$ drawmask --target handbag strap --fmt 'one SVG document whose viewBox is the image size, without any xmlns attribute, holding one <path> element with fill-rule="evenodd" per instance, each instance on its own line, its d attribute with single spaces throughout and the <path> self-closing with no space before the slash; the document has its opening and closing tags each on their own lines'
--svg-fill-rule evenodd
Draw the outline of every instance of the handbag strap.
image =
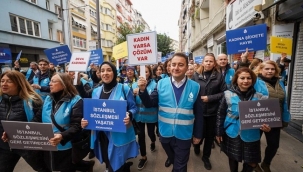
<svg viewBox="0 0 303 172">
<path fill-rule="evenodd" d="M 52 110 L 51 117 L 52 122 L 56 127 L 56 128 L 60 130 L 60 132 L 64 132 L 66 130 L 58 124 L 55 119 L 53 111 Z"/>
</svg>

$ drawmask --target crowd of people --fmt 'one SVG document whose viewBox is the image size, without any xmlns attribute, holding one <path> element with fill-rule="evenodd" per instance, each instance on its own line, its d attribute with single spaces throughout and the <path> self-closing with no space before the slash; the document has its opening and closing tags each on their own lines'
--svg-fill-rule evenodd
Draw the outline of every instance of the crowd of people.
<svg viewBox="0 0 303 172">
<path fill-rule="evenodd" d="M 260 129 L 240 130 L 238 102 L 278 98 L 283 122 L 281 127 L 287 127 L 290 117 L 286 101 L 285 84 L 285 72 L 290 62 L 283 53 L 278 62 L 265 61 L 255 58 L 251 63 L 248 59 L 248 51 L 243 54 L 238 62 L 229 64 L 227 54 L 220 54 L 216 57 L 211 53 L 206 54 L 201 64 L 196 64 L 183 53 L 176 53 L 169 59 L 163 63 L 145 66 L 145 76 L 140 76 L 140 66 L 129 66 L 126 59 L 118 70 L 114 64 L 104 61 L 100 66 L 91 64 L 87 72 L 79 72 L 69 71 L 67 64 L 64 71 L 57 68 L 46 59 L 41 59 L 37 62 L 31 62 L 28 70 L 23 72 L 17 60 L 13 71 L 7 71 L 1 74 L 0 105 L 0 120 L 48 123 L 53 123 L 54 137 L 49 140 L 50 144 L 57 147 L 58 151 L 42 151 L 10 149 L 8 144 L 9 138 L 0 122 L 0 131 L 2 135 L 0 142 L 0 172 L 12 172 L 21 156 L 35 171 L 47 172 L 52 171 L 72 172 L 77 170 L 82 171 L 93 171 L 94 160 L 82 160 L 87 155 L 91 158 L 96 157 L 101 163 L 105 163 L 107 172 L 128 172 L 132 163 L 129 159 L 141 156 L 137 169 L 143 170 L 147 162 L 147 146 L 151 152 L 156 151 L 156 143 L 157 135 L 167 157 L 163 166 L 168 167 L 173 164 L 173 172 L 186 172 L 191 146 L 193 146 L 195 155 L 200 156 L 200 147 L 203 143 L 203 149 L 201 159 L 206 170 L 212 170 L 212 164 L 210 160 L 211 153 L 215 141 L 227 156 L 231 172 L 238 172 L 238 162 L 243 162 L 243 172 L 261 171 L 270 172 L 270 165 L 279 147 L 280 133 L 281 128 L 272 128 L 267 124 L 263 124 Z M 127 104 L 126 113 L 123 120 L 126 129 L 126 133 L 107 131 L 98 131 L 85 129 L 89 122 L 83 116 L 83 98 L 118 100 L 126 100 Z M 90 149 L 80 155 L 73 151 L 73 142 L 82 135 L 88 135 L 90 139 Z M 267 143 L 263 162 L 261 156 L 260 139 L 264 132 Z M 146 132 L 151 142 L 150 146 L 146 144 Z"/>
</svg>

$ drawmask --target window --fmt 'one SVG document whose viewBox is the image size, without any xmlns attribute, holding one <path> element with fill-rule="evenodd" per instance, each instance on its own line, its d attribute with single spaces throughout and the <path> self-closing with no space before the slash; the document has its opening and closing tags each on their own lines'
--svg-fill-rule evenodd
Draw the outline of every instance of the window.
<svg viewBox="0 0 303 172">
<path fill-rule="evenodd" d="M 12 31 L 24 34 L 40 37 L 40 23 L 36 22 L 33 21 L 28 19 L 13 15 L 10 15 L 10 17 L 11 27 Z"/>
<path fill-rule="evenodd" d="M 78 38 L 80 37 L 73 36 L 73 44 L 75 47 L 82 48 L 86 49 L 86 39 Z"/>
<path fill-rule="evenodd" d="M 104 8 L 104 14 L 106 14 L 112 16 L 111 10 L 108 8 Z"/>
<path fill-rule="evenodd" d="M 222 43 L 217 45 L 217 55 L 221 54 L 222 53 L 226 53 L 224 54 L 228 53 L 226 51 L 226 42 L 224 42 Z"/>
<path fill-rule="evenodd" d="M 52 28 L 49 27 L 48 29 L 49 35 L 49 39 L 52 40 L 53 40 L 53 37 Z"/>
<path fill-rule="evenodd" d="M 91 9 L 90 10 L 90 16 L 96 18 L 97 17 L 96 13 L 97 15 L 96 11 L 95 11 Z"/>
<path fill-rule="evenodd" d="M 49 0 L 46 0 L 46 9 L 49 10 L 50 10 L 50 5 Z"/>
<path fill-rule="evenodd" d="M 57 30 L 57 41 L 60 41 L 58 42 L 63 43 L 63 35 L 61 30 Z"/>
<path fill-rule="evenodd" d="M 27 1 L 32 3 L 37 4 L 37 0 L 27 0 Z"/>
<path fill-rule="evenodd" d="M 60 6 L 56 5 L 55 6 L 55 13 L 59 15 L 57 16 L 60 18 L 62 18 L 62 11 Z"/>
<path fill-rule="evenodd" d="M 106 24 L 106 30 L 108 31 L 112 31 L 112 26 L 108 24 Z"/>
</svg>

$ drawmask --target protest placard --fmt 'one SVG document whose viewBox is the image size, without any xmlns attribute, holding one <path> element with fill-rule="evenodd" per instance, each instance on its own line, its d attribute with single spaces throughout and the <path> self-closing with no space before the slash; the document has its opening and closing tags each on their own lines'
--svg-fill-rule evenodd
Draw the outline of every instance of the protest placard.
<svg viewBox="0 0 303 172">
<path fill-rule="evenodd" d="M 19 149 L 36 150 L 53 151 L 57 151 L 57 146 L 52 146 L 49 141 L 50 139 L 54 137 L 54 135 L 51 123 L 41 123 L 27 122 L 13 121 L 9 121 L 1 120 L 2 124 L 5 131 L 9 138 L 8 143 L 11 149 Z"/>
<path fill-rule="evenodd" d="M 87 69 L 91 53 L 92 52 L 75 52 L 74 54 L 73 52 L 69 65 L 69 71 L 87 71 Z"/>
<path fill-rule="evenodd" d="M 124 100 L 114 100 L 94 99 L 90 99 L 84 98 L 84 119 L 88 120 L 88 125 L 85 129 L 97 130 L 108 131 L 121 132 L 125 133 L 126 131 L 126 127 L 124 124 L 123 120 L 126 116 L 126 110 L 127 102 Z"/>
<path fill-rule="evenodd" d="M 239 102 L 239 117 L 241 128 L 241 130 L 249 129 L 253 129 L 260 128 L 262 124 L 267 124 L 272 128 L 277 127 L 281 127 L 282 125 L 282 121 L 280 108 L 279 101 L 278 99 L 266 99 L 268 100 L 247 101 L 243 101 Z"/>
<path fill-rule="evenodd" d="M 69 47 L 66 45 L 62 45 L 64 46 L 61 46 L 44 50 L 44 52 L 46 55 L 49 61 L 55 65 L 66 63 L 70 61 L 71 57 L 71 53 Z"/>
</svg>

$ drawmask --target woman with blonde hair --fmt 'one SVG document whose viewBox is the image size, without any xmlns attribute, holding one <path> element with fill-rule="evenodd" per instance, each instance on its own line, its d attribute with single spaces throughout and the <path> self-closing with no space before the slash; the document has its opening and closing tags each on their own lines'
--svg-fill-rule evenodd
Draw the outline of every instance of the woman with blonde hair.
<svg viewBox="0 0 303 172">
<path fill-rule="evenodd" d="M 249 69 L 253 70 L 257 68 L 259 64 L 261 64 L 263 61 L 261 59 L 255 58 L 255 60 L 254 58 L 249 66 Z"/>
<path fill-rule="evenodd" d="M 256 68 L 255 72 L 258 77 L 257 81 L 254 87 L 256 91 L 264 95 L 270 99 L 278 99 L 280 107 L 282 118 L 282 127 L 272 128 L 270 132 L 264 134 L 267 142 L 267 146 L 265 150 L 265 155 L 261 166 L 264 172 L 270 172 L 270 166 L 271 162 L 275 155 L 279 147 L 280 135 L 281 128 L 287 127 L 291 117 L 288 110 L 287 99 L 285 89 L 283 82 L 279 81 L 279 77 L 280 69 L 277 64 L 273 61 L 265 61 Z"/>
<path fill-rule="evenodd" d="M 41 97 L 37 94 L 29 84 L 23 74 L 17 71 L 6 71 L 0 76 L 1 81 L 0 98 L 0 120 L 17 121 L 29 122 L 34 121 L 41 121 L 41 115 L 37 112 L 41 111 L 42 105 L 42 101 Z M 18 162 L 21 156 L 35 171 L 47 171 L 44 162 L 42 158 L 43 155 L 41 151 L 18 150 L 14 149 L 10 149 L 8 143 L 9 139 L 3 128 L 2 123 L 0 123 L 0 131 L 2 134 L 2 138 L 0 141 L 0 172 L 9 172 L 14 171 L 14 168 Z"/>
<path fill-rule="evenodd" d="M 213 146 L 215 136 L 216 120 L 217 111 L 221 100 L 224 94 L 224 92 L 227 88 L 224 77 L 218 68 L 215 57 L 213 53 L 207 53 L 203 59 L 202 64 L 199 68 L 195 73 L 192 79 L 193 80 L 200 84 L 201 94 L 198 96 L 202 98 L 203 103 L 202 105 L 204 122 L 203 125 L 203 137 L 200 143 L 194 145 L 194 151 L 197 156 L 200 152 L 200 146 L 204 139 L 204 145 L 203 150 L 202 161 L 204 162 L 204 166 L 207 170 L 211 170 L 212 167 L 209 159 L 211 154 L 212 144 Z"/>
</svg>

